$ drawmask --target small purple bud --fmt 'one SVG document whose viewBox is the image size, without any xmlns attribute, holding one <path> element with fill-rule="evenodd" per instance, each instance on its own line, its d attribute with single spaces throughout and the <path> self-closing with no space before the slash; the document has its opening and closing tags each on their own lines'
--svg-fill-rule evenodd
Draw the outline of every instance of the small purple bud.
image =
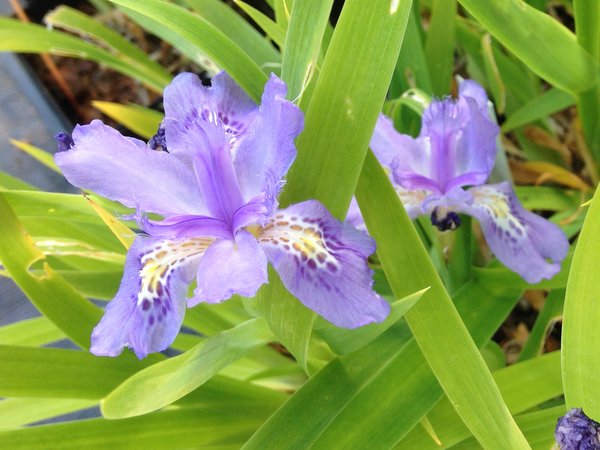
<svg viewBox="0 0 600 450">
<path fill-rule="evenodd" d="M 561 450 L 596 450 L 600 449 L 600 424 L 586 416 L 582 409 L 575 408 L 568 411 L 566 415 L 558 419 L 557 425 L 555 431 L 555 438 Z"/>
<path fill-rule="evenodd" d="M 441 231 L 454 230 L 460 226 L 461 222 L 460 216 L 456 213 L 451 211 L 443 211 L 439 208 L 435 208 L 431 214 L 431 223 L 435 226 Z"/>
<path fill-rule="evenodd" d="M 58 151 L 60 152 L 69 150 L 74 144 L 74 142 L 70 134 L 69 134 L 65 132 L 61 132 L 55 135 L 55 139 L 57 143 Z"/>
<path fill-rule="evenodd" d="M 160 150 L 168 152 L 167 148 L 165 132 L 165 129 L 162 123 L 158 127 L 157 133 L 149 140 L 148 145 L 151 149 L 156 150 Z"/>
</svg>

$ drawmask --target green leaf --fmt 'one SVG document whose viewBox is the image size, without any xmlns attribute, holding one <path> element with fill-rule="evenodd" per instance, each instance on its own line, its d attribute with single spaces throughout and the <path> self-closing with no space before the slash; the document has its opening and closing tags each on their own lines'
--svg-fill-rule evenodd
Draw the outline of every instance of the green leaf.
<svg viewBox="0 0 600 450">
<path fill-rule="evenodd" d="M 575 100 L 573 96 L 568 93 L 555 88 L 552 88 L 547 91 L 534 98 L 513 112 L 503 124 L 501 128 L 504 133 L 515 129 L 519 127 L 547 117 L 571 106 L 575 104 Z"/>
<path fill-rule="evenodd" d="M 333 0 L 308 0 L 306 1 L 296 1 L 292 7 L 291 16 L 285 42 L 281 74 L 288 87 L 288 98 L 300 103 L 301 96 L 308 85 L 316 68 L 323 38 L 328 22 Z"/>
<path fill-rule="evenodd" d="M 0 194 L 0 252 L 0 261 L 16 283 L 40 311 L 78 345 L 85 348 L 89 347 L 91 330 L 100 319 L 101 311 L 77 292 L 44 262 L 44 276 L 35 276 L 28 270 L 34 262 L 43 262 L 46 257 L 34 246 L 30 237 L 26 232 L 2 194 Z"/>
<path fill-rule="evenodd" d="M 482 24 L 495 38 L 524 62 L 534 72 L 558 88 L 573 94 L 584 92 L 598 83 L 598 67 L 593 59 L 577 42 L 574 34 L 552 17 L 539 11 L 519 0 L 494 0 L 483 2 L 476 0 L 459 0 L 460 4 Z"/>
<path fill-rule="evenodd" d="M 441 398 L 443 393 L 406 325 L 401 320 L 371 343 L 353 353 L 341 357 L 333 361 L 316 374 L 263 425 L 246 445 L 244 449 L 283 448 L 370 448 L 375 441 L 382 448 L 390 448 L 419 423 L 429 409 Z M 491 288 L 476 281 L 471 281 L 456 295 L 456 304 L 475 341 L 481 346 L 490 338 L 510 312 L 521 296 L 521 291 L 513 289 L 510 284 L 497 284 Z"/>
<path fill-rule="evenodd" d="M 105 26 L 99 21 L 75 9 L 65 6 L 60 6 L 48 14 L 43 18 L 47 24 L 53 27 L 62 28 L 73 33 L 94 41 L 102 47 L 106 48 L 120 59 L 146 73 L 156 79 L 158 83 L 165 85 L 170 82 L 171 76 L 168 71 L 128 40 L 115 31 Z"/>
<path fill-rule="evenodd" d="M 543 307 L 539 314 L 523 348 L 519 354 L 518 361 L 522 361 L 533 358 L 542 353 L 544 343 L 552 328 L 562 317 L 565 295 L 564 289 L 558 289 L 551 292 L 546 299 Z"/>
<path fill-rule="evenodd" d="M 10 143 L 25 153 L 29 155 L 53 171 L 60 174 L 61 172 L 59 168 L 56 165 L 52 154 L 44 150 L 25 142 L 17 140 L 11 139 Z"/>
<path fill-rule="evenodd" d="M 432 14 L 429 25 L 425 50 L 425 54 L 433 89 L 430 93 L 439 96 L 449 95 L 451 86 L 454 64 L 454 20 L 448 20 L 456 15 L 456 0 L 432 0 Z"/>
<path fill-rule="evenodd" d="M 271 43 L 260 34 L 249 22 L 245 20 L 239 15 L 228 5 L 219 0 L 185 0 L 188 5 L 197 13 L 208 21 L 224 33 L 236 44 L 243 50 L 262 68 L 267 72 L 273 71 L 278 72 L 278 67 L 281 63 L 281 56 Z"/>
<path fill-rule="evenodd" d="M 128 105 L 124 105 L 116 103 L 103 101 L 92 101 L 93 106 L 109 117 L 117 121 L 137 134 L 148 139 L 155 135 L 159 125 L 163 117 L 162 113 L 137 105 L 132 104 Z"/>
<path fill-rule="evenodd" d="M 97 46 L 65 33 L 57 31 L 51 31 L 41 26 L 28 23 L 23 23 L 13 19 L 0 18 L 0 51 L 7 51 L 29 53 L 50 53 L 56 55 L 92 60 L 136 79 L 157 92 L 161 92 L 167 83 L 169 79 L 158 78 L 150 71 L 139 67 L 121 59 L 117 56 Z"/>
<path fill-rule="evenodd" d="M 390 3 L 386 0 L 374 0 L 367 9 L 360 0 L 349 0 L 345 4 L 330 44 L 306 114 L 304 131 L 297 140 L 298 157 L 288 174 L 288 184 L 280 199 L 282 206 L 312 198 L 319 200 L 338 218 L 344 218 L 354 190 L 372 131 L 382 106 L 400 48 L 410 9 L 410 0 Z M 306 368 L 306 357 L 312 317 L 283 287 L 277 279 L 270 278 L 270 284 L 262 289 L 265 300 L 257 303 L 260 311 L 281 341 L 295 357 L 301 366 Z M 290 311 L 284 315 L 272 312 L 283 309 Z"/>
<path fill-rule="evenodd" d="M 223 69 L 256 101 L 260 99 L 267 77 L 257 64 L 226 35 L 202 17 L 193 14 L 181 7 L 159 0 L 148 0 L 142 3 L 135 0 L 110 0 L 113 2 L 150 19 L 154 25 L 151 31 L 157 33 L 163 29 L 183 40 L 191 46 L 204 53 L 216 64 Z"/>
<path fill-rule="evenodd" d="M 399 297 L 427 286 L 432 287 L 415 306 L 408 311 L 405 317 L 428 363 L 465 424 L 484 447 L 497 448 L 530 448 L 510 414 L 483 360 L 446 291 L 396 193 L 374 155 L 370 152 L 367 157 L 356 195 L 368 228 L 378 244 L 378 254 L 394 294 Z M 386 210 L 385 216 L 379 213 Z"/>
<path fill-rule="evenodd" d="M 98 450 L 153 449 L 194 448 L 221 450 L 232 450 L 240 447 L 246 439 L 264 418 L 265 413 L 249 405 L 241 408 L 235 406 L 217 407 L 201 406 L 161 412 L 145 416 L 122 420 L 95 419 L 32 427 L 16 430 L 0 432 L 0 447 L 15 450 L 27 450 L 36 448 L 48 450 L 69 450 L 92 449 Z"/>
<path fill-rule="evenodd" d="M 0 373 L 0 397 L 58 397 L 76 399 L 100 399 L 137 370 L 142 369 L 157 358 L 150 358 L 140 362 L 131 353 L 117 358 L 97 357 L 86 352 L 81 351 L 47 348 L 38 348 L 7 346 L 1 345 L 0 350 L 0 359 L 2 366 Z"/>
<path fill-rule="evenodd" d="M 7 345 L 32 346 L 37 346 L 46 344 L 63 339 L 65 336 L 54 324 L 44 317 L 35 317 L 37 318 L 28 319 L 6 325 L 0 327 L 0 345 Z"/>
<path fill-rule="evenodd" d="M 420 23 L 415 10 L 414 4 L 410 15 L 401 50 L 397 61 L 389 94 L 391 98 L 397 98 L 409 89 L 415 87 L 419 88 L 425 92 L 431 93 L 433 90 L 424 52 L 420 31 Z"/>
<path fill-rule="evenodd" d="M 562 386 L 560 366 L 560 352 L 556 351 L 539 357 L 498 370 L 493 373 L 496 382 L 512 414 L 519 414 L 562 394 Z M 471 436 L 470 432 L 461 422 L 449 399 L 445 397 L 428 413 L 427 417 L 443 445 L 436 444 L 425 430 L 416 426 L 405 438 L 398 443 L 397 449 L 412 448 L 422 450 L 434 450 L 451 447 Z"/>
<path fill-rule="evenodd" d="M 345 329 L 326 324 L 323 320 L 323 324 L 315 327 L 315 332 L 325 340 L 338 355 L 344 355 L 355 351 L 369 343 L 380 335 L 401 318 L 422 296 L 426 291 L 426 289 L 403 298 L 392 303 L 390 315 L 384 322 L 371 324 L 355 329 Z"/>
<path fill-rule="evenodd" d="M 29 190 L 35 191 L 37 188 L 32 185 L 13 176 L 3 171 L 0 171 L 0 189 Z"/>
<path fill-rule="evenodd" d="M 245 355 L 250 350 L 266 343 L 273 337 L 262 318 L 256 318 L 241 324 L 234 328 L 207 339 L 186 353 L 163 361 L 141 371 L 127 380 L 102 400 L 101 407 L 103 415 L 108 418 L 122 418 L 144 414 L 163 407 L 184 396 L 205 382 L 229 364 Z"/>
<path fill-rule="evenodd" d="M 600 304 L 598 300 L 598 284 L 600 280 L 600 268 L 597 250 L 600 246 L 600 190 L 594 196 L 577 242 L 567 285 L 562 328 L 563 378 L 567 408 L 579 407 L 583 409 L 589 417 L 600 421 L 600 379 L 597 375 L 600 371 Z"/>
<path fill-rule="evenodd" d="M 0 432 L 6 430 L 18 428 L 39 421 L 44 420 L 95 406 L 99 402 L 91 400 L 67 399 L 19 398 L 13 398 L 0 401 Z"/>
<path fill-rule="evenodd" d="M 244 2 L 237 0 L 235 0 L 235 4 L 241 8 L 251 19 L 255 21 L 258 25 L 266 34 L 270 38 L 281 48 L 284 47 L 286 35 L 286 30 L 284 28 L 257 9 Z"/>
<path fill-rule="evenodd" d="M 575 25 L 577 40 L 581 46 L 589 52 L 597 62 L 600 58 L 600 2 L 592 2 L 585 0 L 573 0 L 573 9 L 575 21 Z"/>
<path fill-rule="evenodd" d="M 555 443 L 554 436 L 554 432 L 558 417 L 564 415 L 566 411 L 564 404 L 559 406 L 553 407 L 521 415 L 515 417 L 516 423 L 520 426 L 524 433 L 533 450 L 545 450 L 552 449 Z M 452 447 L 453 450 L 471 450 L 478 447 L 474 439 L 468 439 L 460 444 Z"/>
<path fill-rule="evenodd" d="M 277 338 L 292 354 L 305 372 L 308 372 L 307 358 L 310 335 L 317 315 L 302 305 L 285 287 L 274 269 L 269 266 L 268 273 L 269 283 L 262 286 L 256 296 L 254 301 L 248 299 L 246 303 L 251 310 L 264 317 L 267 323 Z"/>
</svg>

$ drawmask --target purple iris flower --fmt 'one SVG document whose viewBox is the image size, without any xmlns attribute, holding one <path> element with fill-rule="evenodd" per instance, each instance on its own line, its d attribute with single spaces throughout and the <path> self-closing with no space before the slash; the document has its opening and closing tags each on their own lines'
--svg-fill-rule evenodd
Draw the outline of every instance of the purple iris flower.
<svg viewBox="0 0 600 450">
<path fill-rule="evenodd" d="M 565 235 L 557 226 L 523 208 L 509 183 L 485 184 L 495 162 L 496 143 L 499 127 L 489 116 L 486 92 L 475 82 L 468 80 L 461 82 L 458 99 L 434 100 L 424 112 L 421 132 L 417 138 L 398 133 L 389 118 L 383 115 L 379 117 L 370 145 L 382 165 L 389 170 L 391 180 L 410 217 L 429 215 L 433 224 L 443 231 L 456 229 L 460 224 L 459 212 L 478 218 L 488 245 L 499 260 L 530 283 L 536 283 L 545 278 L 552 278 L 560 269 L 560 263 L 566 256 L 569 245 Z M 355 206 L 350 209 L 348 220 L 360 228 L 360 219 Z"/>
<path fill-rule="evenodd" d="M 555 438 L 561 450 L 596 450 L 600 449 L 600 424 L 586 416 L 582 409 L 578 408 L 574 408 L 558 419 L 555 431 Z"/>
<path fill-rule="evenodd" d="M 127 254 L 123 279 L 116 296 L 108 305 L 104 316 L 93 332 L 91 351 L 98 355 L 117 356 L 124 347 L 131 347 L 140 358 L 168 347 L 180 329 L 186 307 L 202 302 L 215 303 L 228 299 L 234 294 L 250 297 L 267 281 L 267 261 L 271 262 L 287 289 L 304 304 L 337 326 L 351 328 L 385 320 L 390 306 L 372 290 L 372 273 L 366 259 L 375 249 L 374 241 L 364 233 L 336 220 L 318 201 L 310 200 L 278 210 L 277 197 L 283 185 L 283 178 L 297 155 L 293 140 L 303 129 L 302 111 L 285 99 L 286 85 L 274 75 L 267 81 L 260 106 L 256 105 L 226 73 L 213 77 L 212 87 L 204 87 L 196 75 L 185 73 L 177 76 L 164 92 L 165 117 L 157 135 L 148 143 L 126 137 L 99 121 L 75 128 L 70 142 L 64 135 L 60 139 L 56 162 L 71 183 L 135 208 L 137 221 L 144 234 L 137 237 Z M 196 286 L 191 299 L 187 297 L 189 284 L 195 280 Z M 162 215 L 162 220 L 149 219 L 145 213 Z"/>
</svg>

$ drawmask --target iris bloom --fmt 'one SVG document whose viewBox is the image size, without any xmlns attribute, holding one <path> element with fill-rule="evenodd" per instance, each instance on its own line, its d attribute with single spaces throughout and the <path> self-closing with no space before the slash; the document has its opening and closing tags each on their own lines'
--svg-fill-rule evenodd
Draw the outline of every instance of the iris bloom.
<svg viewBox="0 0 600 450">
<path fill-rule="evenodd" d="M 174 339 L 182 323 L 186 307 L 202 302 L 215 303 L 228 299 L 234 294 L 250 297 L 267 281 L 267 260 L 271 262 L 287 289 L 308 307 L 339 327 L 352 328 L 384 320 L 390 306 L 372 290 L 372 274 L 366 259 L 375 249 L 374 241 L 364 233 L 336 220 L 318 201 L 311 200 L 277 210 L 277 197 L 283 185 L 283 178 L 296 156 L 294 139 L 303 128 L 303 115 L 297 107 L 285 99 L 286 85 L 274 75 L 267 83 L 259 107 L 224 72 L 213 78 L 212 87 L 204 87 L 194 74 L 180 74 L 164 91 L 165 118 L 157 135 L 148 143 L 126 137 L 99 121 L 75 128 L 72 138 L 60 135 L 56 161 L 68 180 L 76 186 L 93 191 L 137 210 L 136 218 L 144 234 L 137 236 L 127 255 L 123 278 L 116 297 L 108 304 L 105 315 L 93 332 L 91 351 L 98 355 L 116 356 L 126 347 L 131 347 L 139 357 L 165 349 Z M 191 298 L 187 298 L 188 286 L 195 280 L 196 286 Z M 159 214 L 162 220 L 151 220 L 145 213 Z"/>
<path fill-rule="evenodd" d="M 574 408 L 558 419 L 555 431 L 555 438 L 561 450 L 595 450 L 600 449 L 600 424 L 586 416 L 582 409 L 578 408 Z"/>
<path fill-rule="evenodd" d="M 467 80 L 461 83 L 458 99 L 434 100 L 424 112 L 421 132 L 417 138 L 398 133 L 389 118 L 380 115 L 370 145 L 381 164 L 389 170 L 392 182 L 409 215 L 413 218 L 423 215 L 429 215 L 433 224 L 441 231 L 452 230 L 460 225 L 459 212 L 471 215 L 479 221 L 489 247 L 501 262 L 532 284 L 553 276 L 560 270 L 560 264 L 568 250 L 568 242 L 562 231 L 555 225 L 523 208 L 509 183 L 485 184 L 494 164 L 496 152 L 496 138 L 500 129 L 489 115 L 485 91 L 475 82 Z M 356 224 L 360 223 L 355 209 L 351 209 L 348 220 Z"/>
</svg>

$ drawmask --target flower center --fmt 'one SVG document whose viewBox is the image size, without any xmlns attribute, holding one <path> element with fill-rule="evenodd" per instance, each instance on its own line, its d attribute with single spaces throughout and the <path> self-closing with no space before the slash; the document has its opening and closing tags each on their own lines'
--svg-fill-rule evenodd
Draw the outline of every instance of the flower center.
<svg viewBox="0 0 600 450">
<path fill-rule="evenodd" d="M 449 211 L 445 208 L 437 207 L 432 210 L 431 216 L 431 223 L 435 226 L 441 231 L 454 230 L 460 226 L 461 222 L 460 216 L 456 213 L 452 211 Z"/>
</svg>

